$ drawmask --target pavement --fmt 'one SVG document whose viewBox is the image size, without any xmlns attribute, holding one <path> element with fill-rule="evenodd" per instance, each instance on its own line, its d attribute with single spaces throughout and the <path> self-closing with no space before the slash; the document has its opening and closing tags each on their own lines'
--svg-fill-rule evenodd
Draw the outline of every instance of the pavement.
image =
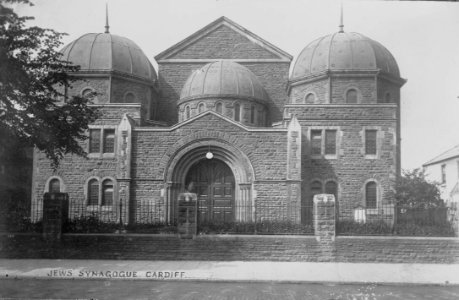
<svg viewBox="0 0 459 300">
<path fill-rule="evenodd" d="M 459 264 L 403 264 L 369 263 L 284 262 L 248 261 L 150 261 L 128 260 L 66 260 L 44 259 L 0 259 L 0 278 L 5 279 L 79 279 L 177 281 L 235 282 L 268 282 L 291 283 L 361 283 L 436 285 L 459 285 Z"/>
</svg>

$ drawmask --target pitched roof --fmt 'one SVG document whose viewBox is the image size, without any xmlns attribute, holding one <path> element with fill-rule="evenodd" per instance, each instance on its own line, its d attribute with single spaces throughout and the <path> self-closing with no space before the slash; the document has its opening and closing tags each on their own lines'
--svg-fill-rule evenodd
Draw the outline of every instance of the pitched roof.
<svg viewBox="0 0 459 300">
<path fill-rule="evenodd" d="M 209 24 L 183 40 L 163 51 L 155 56 L 156 61 L 167 59 L 174 55 L 176 53 L 184 49 L 193 44 L 215 30 L 221 26 L 226 26 L 230 28 L 254 42 L 265 49 L 281 59 L 287 61 L 292 61 L 293 56 L 284 51 L 270 43 L 258 36 L 231 20 L 223 16 L 213 22 Z"/>
<path fill-rule="evenodd" d="M 459 157 L 459 145 L 457 145 L 452 148 L 448 150 L 437 156 L 431 160 L 422 165 L 425 166 L 426 166 L 438 163 L 452 158 Z"/>
</svg>

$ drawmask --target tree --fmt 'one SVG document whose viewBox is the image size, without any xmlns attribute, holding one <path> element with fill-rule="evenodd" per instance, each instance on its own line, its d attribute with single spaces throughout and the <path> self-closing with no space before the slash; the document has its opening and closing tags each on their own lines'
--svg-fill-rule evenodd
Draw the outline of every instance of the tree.
<svg viewBox="0 0 459 300">
<path fill-rule="evenodd" d="M 393 195 L 398 205 L 404 206 L 424 208 L 444 206 L 444 203 L 440 195 L 439 184 L 434 182 L 427 181 L 424 171 L 419 169 L 415 169 L 413 170 L 404 170 L 402 176 L 396 181 L 394 194 Z"/>
<path fill-rule="evenodd" d="M 61 59 L 61 55 L 57 50 L 62 44 L 61 39 L 64 34 L 35 26 L 27 27 L 26 22 L 34 18 L 19 16 L 7 5 L 14 3 L 33 5 L 29 0 L 0 0 L 0 129 L 6 130 L 25 146 L 33 146 L 44 152 L 51 162 L 55 169 L 65 154 L 76 154 L 82 156 L 87 155 L 79 143 L 87 138 L 88 125 L 98 117 L 98 111 L 93 107 L 88 106 L 91 102 L 91 97 L 67 96 L 66 92 L 73 80 L 71 73 L 78 71 L 79 67 Z"/>
</svg>

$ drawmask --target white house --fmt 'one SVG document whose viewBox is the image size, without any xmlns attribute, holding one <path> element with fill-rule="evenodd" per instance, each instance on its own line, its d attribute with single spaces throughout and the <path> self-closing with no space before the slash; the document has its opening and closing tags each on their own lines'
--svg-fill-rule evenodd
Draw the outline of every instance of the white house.
<svg viewBox="0 0 459 300">
<path fill-rule="evenodd" d="M 459 202 L 459 145 L 457 145 L 452 148 L 448 150 L 429 161 L 423 164 L 427 179 L 437 182 L 441 184 L 441 188 L 442 198 L 450 202 Z"/>
</svg>

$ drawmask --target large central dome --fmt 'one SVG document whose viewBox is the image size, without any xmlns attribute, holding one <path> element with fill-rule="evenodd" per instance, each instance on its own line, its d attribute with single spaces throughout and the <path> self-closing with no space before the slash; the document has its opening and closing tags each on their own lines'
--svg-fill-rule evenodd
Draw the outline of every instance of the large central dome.
<svg viewBox="0 0 459 300">
<path fill-rule="evenodd" d="M 190 75 L 182 90 L 180 98 L 180 102 L 198 98 L 220 97 L 229 97 L 241 99 L 251 99 L 263 102 L 268 99 L 267 94 L 257 77 L 247 68 L 235 62 L 222 60 L 210 63 L 195 71 Z"/>
<path fill-rule="evenodd" d="M 297 79 L 331 70 L 332 71 L 380 71 L 398 78 L 400 77 L 399 68 L 392 54 L 383 46 L 379 43 L 361 34 L 352 32 L 338 32 L 333 34 L 322 37 L 313 41 L 302 50 L 295 63 L 291 76 L 291 80 Z"/>
<path fill-rule="evenodd" d="M 141 49 L 132 41 L 126 38 L 108 33 L 89 33 L 82 36 L 64 47 L 61 51 L 63 55 L 63 59 L 70 61 L 74 64 L 81 67 L 80 71 L 99 72 L 115 72 L 153 82 L 156 78 L 156 72 L 148 59 Z"/>
</svg>

